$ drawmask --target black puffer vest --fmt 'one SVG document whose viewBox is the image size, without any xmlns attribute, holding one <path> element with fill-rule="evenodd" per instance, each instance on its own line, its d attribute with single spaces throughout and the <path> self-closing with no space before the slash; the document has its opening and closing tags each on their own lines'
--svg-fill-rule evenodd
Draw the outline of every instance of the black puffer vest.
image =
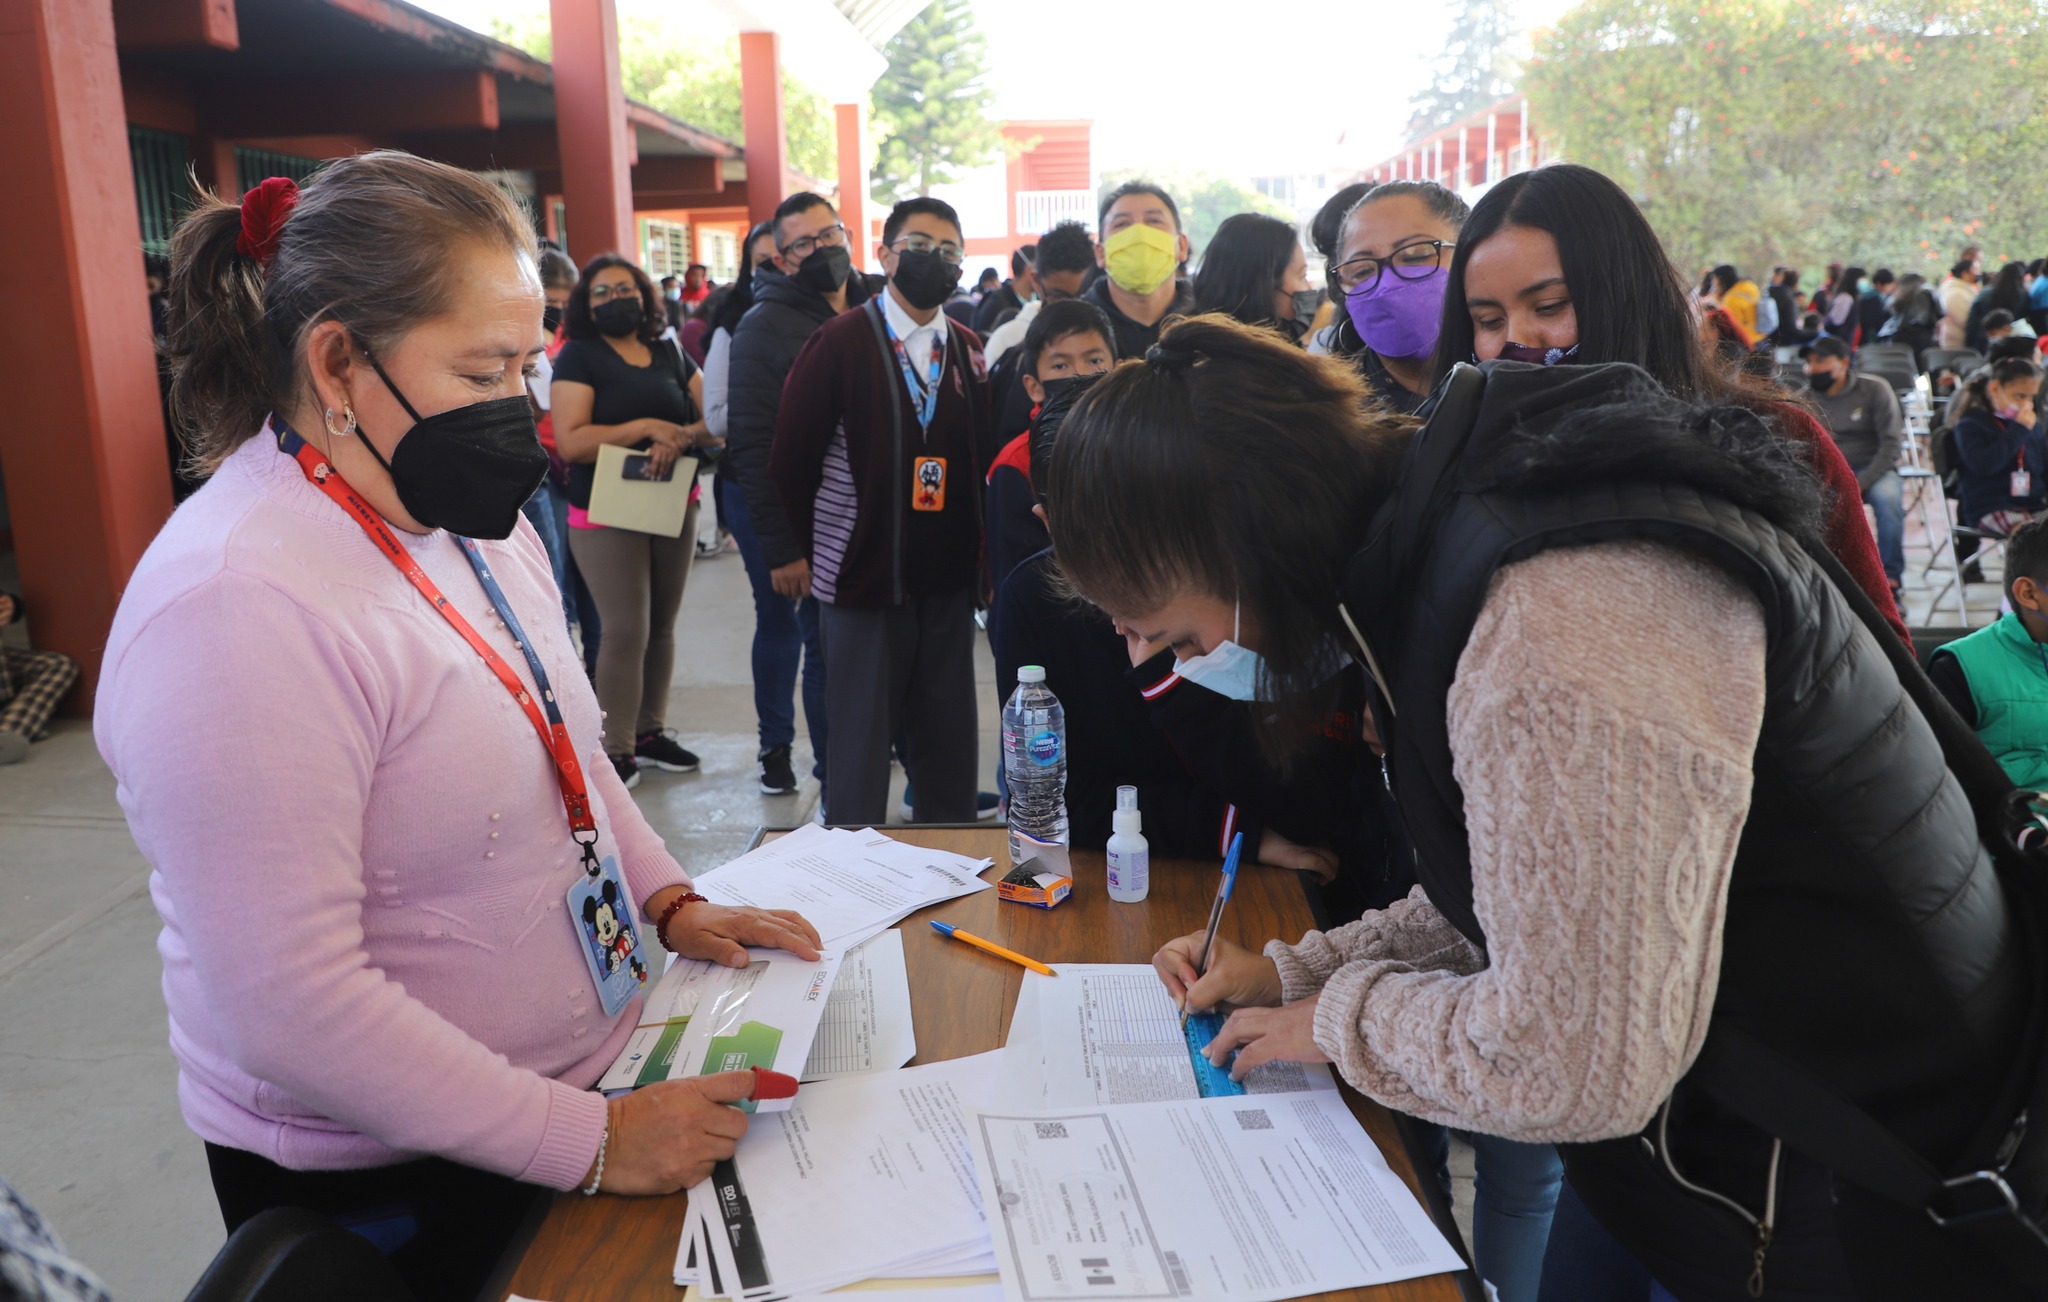
<svg viewBox="0 0 2048 1302">
<path fill-rule="evenodd" d="M 1379 712 L 1389 780 L 1430 901 L 1475 944 L 1486 940 L 1473 911 L 1472 866 L 1445 715 L 1459 660 L 1498 569 L 1547 549 L 1631 538 L 1677 546 L 1723 569 L 1757 598 L 1767 627 L 1766 708 L 1756 753 L 1752 802 L 1732 873 L 1713 1026 L 1737 1025 L 1831 1084 L 1937 1163 L 1949 1160 L 1974 1134 L 2010 1056 L 2030 998 L 2006 900 L 1963 793 L 1885 653 L 1805 546 L 1750 506 L 1726 459 L 1670 421 L 1624 444 L 1598 429 L 1575 439 L 1573 414 L 1643 391 L 1649 378 L 1631 366 L 1537 368 L 1504 364 L 1454 382 L 1411 450 L 1396 497 L 1383 508 L 1344 578 L 1345 607 L 1377 664 L 1386 698 Z M 1683 1081 L 1655 1139 L 1692 1158 L 1686 1175 L 1751 1209 L 1763 1208 L 1772 1150 L 1767 1137 L 1714 1106 Z M 1678 1262 L 1720 1258 L 1629 1234 L 1602 1206 L 1649 1199 L 1653 1177 L 1641 1140 L 1566 1149 L 1575 1190 L 1653 1269 L 1683 1275 Z M 1617 620 L 1659 620 L 1674 637 L 1716 635 L 1712 628 L 1686 628 L 1684 594 L 1645 593 L 1640 607 L 1613 612 Z M 1710 1198 L 1688 1194 L 1642 1230 L 1684 1237 L 1680 1211 L 1731 1220 Z M 1736 1249 L 1753 1228 L 1736 1225 Z"/>
</svg>

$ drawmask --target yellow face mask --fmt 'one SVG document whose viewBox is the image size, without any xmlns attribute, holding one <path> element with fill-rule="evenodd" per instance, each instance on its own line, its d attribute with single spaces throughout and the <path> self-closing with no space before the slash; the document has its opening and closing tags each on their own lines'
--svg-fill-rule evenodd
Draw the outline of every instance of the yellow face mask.
<svg viewBox="0 0 2048 1302">
<path fill-rule="evenodd" d="M 1149 294 L 1174 275 L 1178 264 L 1177 236 L 1158 228 L 1139 222 L 1111 234 L 1104 242 L 1106 271 L 1113 283 L 1131 293 L 1141 295 Z"/>
</svg>

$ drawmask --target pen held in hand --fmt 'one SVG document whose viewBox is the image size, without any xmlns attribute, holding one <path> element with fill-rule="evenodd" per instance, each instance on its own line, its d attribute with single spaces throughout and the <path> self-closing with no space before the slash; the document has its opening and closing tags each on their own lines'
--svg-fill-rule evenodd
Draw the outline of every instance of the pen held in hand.
<svg viewBox="0 0 2048 1302">
<path fill-rule="evenodd" d="M 1225 907 L 1232 895 L 1243 843 L 1243 835 L 1240 831 L 1233 838 L 1222 868 L 1222 876 L 1210 914 L 1202 948 L 1196 964 L 1197 981 L 1207 974 L 1216 936 Z M 1187 997 L 1184 993 L 1181 1002 L 1181 1029 L 1185 1032 L 1189 1017 Z"/>
</svg>

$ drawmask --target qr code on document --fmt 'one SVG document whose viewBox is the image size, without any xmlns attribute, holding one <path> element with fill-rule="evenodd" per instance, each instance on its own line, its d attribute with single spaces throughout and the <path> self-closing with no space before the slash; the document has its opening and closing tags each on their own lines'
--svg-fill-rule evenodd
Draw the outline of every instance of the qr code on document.
<svg viewBox="0 0 2048 1302">
<path fill-rule="evenodd" d="M 1035 1123 L 1037 1139 L 1065 1139 L 1069 1137 L 1065 1123 L 1060 1121 L 1043 1121 Z"/>
<path fill-rule="evenodd" d="M 1241 1129 L 1247 1131 L 1274 1129 L 1268 1112 L 1264 1109 L 1235 1110 L 1234 1115 Z"/>
</svg>

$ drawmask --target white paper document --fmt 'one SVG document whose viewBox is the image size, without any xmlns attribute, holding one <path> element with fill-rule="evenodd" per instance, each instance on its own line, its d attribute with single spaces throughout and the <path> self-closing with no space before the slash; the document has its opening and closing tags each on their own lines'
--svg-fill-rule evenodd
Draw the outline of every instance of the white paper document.
<svg viewBox="0 0 2048 1302">
<path fill-rule="evenodd" d="M 1218 1017 L 1195 1018 L 1183 1032 L 1179 1012 L 1151 966 L 1061 964 L 1058 978 L 1026 973 L 1005 1051 L 1017 1060 L 998 1088 L 1004 1106 L 1055 1108 L 1227 1095 L 1256 1095 L 1337 1088 L 1333 1074 L 1322 1064 L 1272 1063 L 1252 1071 L 1242 1083 L 1229 1081 L 1227 1071 L 1211 1066 L 1194 1051 L 1212 1038 Z"/>
<path fill-rule="evenodd" d="M 709 1296 L 745 1298 L 802 1297 L 866 1279 L 971 1274 L 993 1268 L 974 1166 L 969 1154 L 965 1108 L 985 1103 L 1002 1055 L 993 1053 L 908 1069 L 848 1077 L 805 1086 L 790 1111 L 754 1117 L 732 1161 L 720 1163 L 710 1180 L 692 1189 L 676 1269 L 677 1284 L 697 1284 Z"/>
<path fill-rule="evenodd" d="M 755 1067 L 772 1068 L 794 1076 L 806 1063 L 840 965 L 841 954 L 828 950 L 812 963 L 784 952 L 754 948 L 747 968 L 733 968 L 703 960 L 678 960 L 666 971 L 644 1003 L 641 1021 L 597 1086 L 602 1090 L 628 1088 L 663 1080 Z M 790 1107 L 789 1099 L 747 1104 L 749 1110 L 776 1111 Z"/>
<path fill-rule="evenodd" d="M 919 909 L 992 888 L 978 876 L 991 862 L 905 845 L 869 828 L 860 832 L 806 825 L 696 879 L 695 890 L 721 904 L 797 910 L 816 927 L 827 948 L 849 949 Z"/>
<path fill-rule="evenodd" d="M 845 953 L 801 1075 L 804 1082 L 901 1067 L 917 1053 L 901 931 L 890 929 Z"/>
<path fill-rule="evenodd" d="M 1265 1302 L 1461 1269 L 1464 1265 L 1334 1090 L 1251 1097 L 1219 1097 L 1025 1113 L 978 1112 L 971 1117 L 970 1136 L 1005 1294 L 1013 1302 L 1084 1298 L 1145 1299 L 1197 1298 Z"/>
</svg>

